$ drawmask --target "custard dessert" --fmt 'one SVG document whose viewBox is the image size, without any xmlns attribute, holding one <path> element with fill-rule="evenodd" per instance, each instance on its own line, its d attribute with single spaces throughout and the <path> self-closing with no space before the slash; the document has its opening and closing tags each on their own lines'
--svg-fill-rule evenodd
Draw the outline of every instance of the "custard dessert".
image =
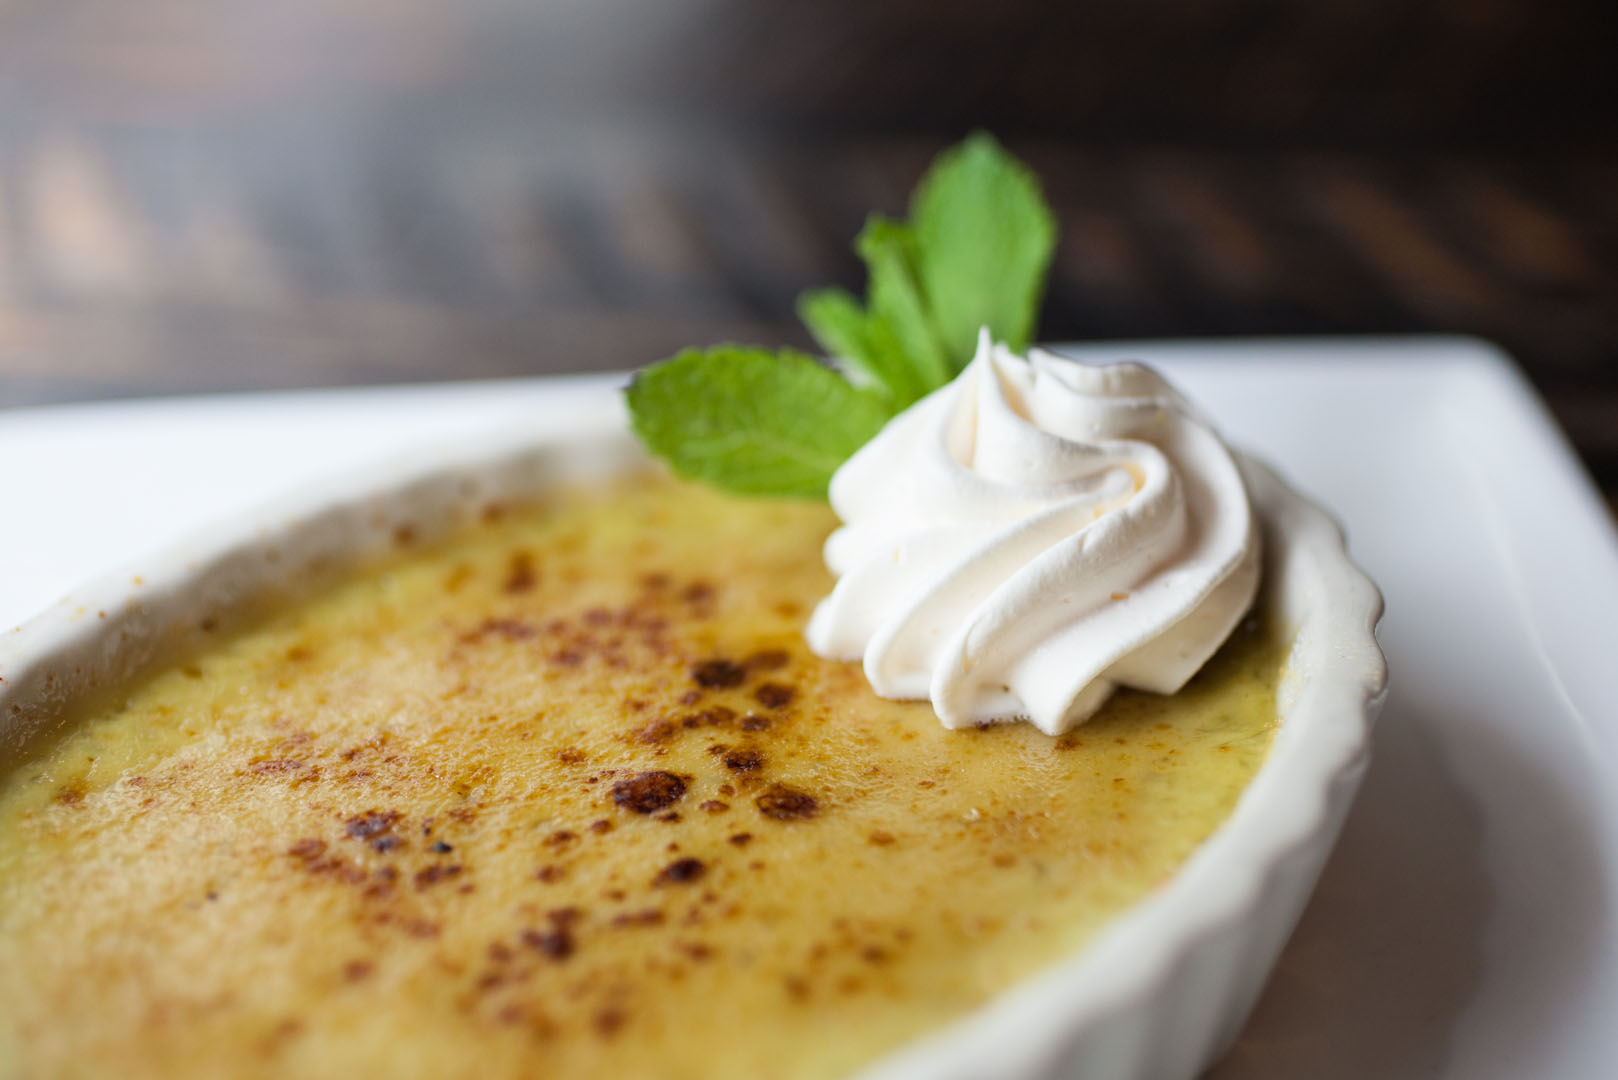
<svg viewBox="0 0 1618 1080">
<path fill-rule="evenodd" d="M 1285 644 L 1277 628 L 1250 616 L 1178 695 L 1120 690 L 1080 728 L 1055 738 L 1024 724 L 945 730 L 928 703 L 877 698 L 857 663 L 820 659 L 803 644 L 804 620 L 833 584 L 819 553 L 836 520 L 824 504 L 732 498 L 651 474 L 502 513 L 428 550 L 410 546 L 319 597 L 277 612 L 139 685 L 0 774 L 0 1076 L 126 1076 L 837 1077 L 945 1024 L 1082 947 L 1104 924 L 1161 886 L 1230 812 L 1271 745 Z"/>
</svg>

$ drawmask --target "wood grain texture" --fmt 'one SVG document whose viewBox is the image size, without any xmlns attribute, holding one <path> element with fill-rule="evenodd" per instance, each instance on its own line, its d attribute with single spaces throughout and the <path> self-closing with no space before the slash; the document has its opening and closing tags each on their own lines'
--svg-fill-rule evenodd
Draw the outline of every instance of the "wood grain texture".
<svg viewBox="0 0 1618 1080">
<path fill-rule="evenodd" d="M 1165 1 L 1085 14 L 1026 0 L 997 5 L 835 4 L 815 10 L 717 0 L 607 0 L 595 5 L 294 0 L 286 4 L 10 0 L 0 4 L 0 406 L 118 396 L 633 368 L 692 343 L 726 340 L 809 345 L 792 312 L 796 293 L 817 284 L 862 281 L 849 244 L 868 210 L 896 212 L 930 156 L 971 124 L 989 124 L 1041 172 L 1065 233 L 1041 326 L 1045 338 L 1439 331 L 1477 334 L 1502 344 L 1523 363 L 1603 485 L 1618 493 L 1618 152 L 1600 90 L 1613 76 L 1586 62 L 1592 5 L 1281 4 Z"/>
</svg>

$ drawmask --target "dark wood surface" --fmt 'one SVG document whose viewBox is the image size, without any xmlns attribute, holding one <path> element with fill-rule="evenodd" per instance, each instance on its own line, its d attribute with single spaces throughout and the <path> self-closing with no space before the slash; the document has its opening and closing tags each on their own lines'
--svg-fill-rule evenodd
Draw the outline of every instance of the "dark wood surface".
<svg viewBox="0 0 1618 1080">
<path fill-rule="evenodd" d="M 1041 172 L 1065 233 L 1041 329 L 1045 338 L 1416 332 L 1470 332 L 1500 343 L 1523 364 L 1610 497 L 1618 492 L 1618 152 L 1591 93 L 1603 76 L 1543 55 L 1547 33 L 1598 51 L 1570 22 L 1523 22 L 1521 3 L 1413 37 L 1407 4 L 1370 4 L 1407 22 L 1346 23 L 1350 60 L 1298 59 L 1297 40 L 1335 58 L 1331 20 L 1248 25 L 1238 3 L 1225 21 L 1201 26 L 1202 53 L 1176 38 L 1180 70 L 1196 58 L 1205 85 L 1128 96 L 1154 75 L 1140 24 L 1106 25 L 1130 46 L 1112 50 L 1034 4 L 1013 3 L 989 27 L 959 5 L 833 5 L 817 20 L 783 6 L 715 2 L 504 5 L 301 1 L 287 4 L 0 0 L 0 407 L 122 396 L 464 378 L 635 367 L 690 344 L 724 340 L 808 344 L 792 313 L 795 294 L 811 285 L 862 280 L 848 244 L 869 210 L 895 212 L 931 155 L 972 123 L 991 123 Z M 1445 82 L 1379 50 L 1415 40 L 1436 56 L 1461 41 L 1457 77 Z M 1353 79 L 1372 80 L 1364 108 L 1342 101 Z M 1158 0 L 1158 16 L 1190 18 L 1197 5 Z M 1473 101 L 1496 107 L 1497 127 L 1478 122 Z M 1521 92 L 1502 105 L 1500 80 L 1510 75 Z M 1027 63 L 1005 71 L 1009 40 Z M 972 62 L 991 43 L 987 76 Z M 1207 50 L 1240 60 L 1227 72 Z"/>
</svg>

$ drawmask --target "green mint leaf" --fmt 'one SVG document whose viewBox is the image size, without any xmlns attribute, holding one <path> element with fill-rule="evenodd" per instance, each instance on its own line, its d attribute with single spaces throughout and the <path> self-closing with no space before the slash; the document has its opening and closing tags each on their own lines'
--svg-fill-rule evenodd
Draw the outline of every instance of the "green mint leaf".
<svg viewBox="0 0 1618 1080">
<path fill-rule="evenodd" d="M 980 132 L 939 156 L 912 197 L 910 215 L 916 246 L 916 268 L 925 302 L 940 341 L 957 370 L 973 356 L 980 326 L 988 326 L 994 338 L 1021 352 L 1031 337 L 1058 230 L 1033 173 L 999 146 L 992 136 Z"/>
<path fill-rule="evenodd" d="M 828 288 L 801 294 L 797 306 L 798 314 L 816 341 L 828 355 L 843 361 L 867 377 L 888 399 L 893 411 L 903 410 L 933 388 L 914 367 L 893 330 L 886 320 L 867 312 L 855 297 L 842 289 Z"/>
<path fill-rule="evenodd" d="M 908 359 L 910 368 L 929 391 L 945 384 L 965 365 L 952 363 L 939 339 L 917 273 L 917 246 L 914 232 L 906 225 L 873 214 L 855 241 L 855 249 L 867 265 L 869 307 L 872 315 L 888 324 Z"/>
<path fill-rule="evenodd" d="M 690 349 L 638 373 L 625 391 L 633 429 L 650 451 L 666 460 L 677 474 L 738 493 L 823 497 L 834 471 L 881 428 L 892 413 L 880 395 L 854 387 L 842 376 L 802 353 L 726 345 L 704 350 Z"/>
<path fill-rule="evenodd" d="M 832 474 L 894 414 L 953 379 L 974 356 L 980 326 L 1017 351 L 1030 339 L 1056 239 L 1056 225 L 1032 173 L 981 132 L 939 156 L 912 196 L 909 223 L 871 216 L 854 247 L 866 264 L 869 278 L 865 304 L 840 288 L 811 291 L 799 297 L 798 312 L 820 346 L 845 366 L 859 384 L 799 353 L 729 345 L 686 351 L 639 374 L 625 391 L 633 428 L 644 444 L 683 476 L 743 494 L 824 496 Z"/>
</svg>

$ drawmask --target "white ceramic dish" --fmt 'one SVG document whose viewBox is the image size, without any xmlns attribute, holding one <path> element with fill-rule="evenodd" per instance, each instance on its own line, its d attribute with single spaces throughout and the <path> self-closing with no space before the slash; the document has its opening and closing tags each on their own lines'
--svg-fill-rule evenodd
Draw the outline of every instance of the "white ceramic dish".
<svg viewBox="0 0 1618 1080">
<path fill-rule="evenodd" d="M 868 1079 L 1081 1076 L 1094 1080 L 1158 1080 L 1195 1075 L 1232 1041 L 1308 898 L 1365 769 L 1371 723 L 1384 693 L 1386 668 L 1372 633 L 1382 605 L 1375 588 L 1349 561 L 1336 525 L 1249 458 L 1243 462 L 1266 529 L 1268 594 L 1286 624 L 1298 628 L 1282 696 L 1283 725 L 1270 757 L 1227 822 L 1164 888 L 1111 925 L 1091 946 L 949 1028 L 869 1068 Z M 82 590 L 0 640 L 0 751 L 53 724 L 72 700 L 118 683 L 174 651 L 193 647 L 261 598 L 302 595 L 391 543 L 402 526 L 425 540 L 470 518 L 489 502 L 520 499 L 560 480 L 604 474 L 640 460 L 606 387 L 539 438 L 505 438 L 401 461 L 250 514 Z"/>
<path fill-rule="evenodd" d="M 862 1073 L 862 1080 L 1072 1077 L 1087 1080 L 1171 1080 L 1194 1077 L 1232 1042 L 1306 903 L 1359 785 L 1368 757 L 1370 729 L 1386 693 L 1386 664 L 1372 633 L 1383 609 L 1379 592 L 1346 556 L 1341 532 L 1325 514 L 1289 489 L 1271 470 L 1244 455 L 1242 466 L 1264 526 L 1266 598 L 1295 636 L 1280 694 L 1282 724 L 1267 760 L 1224 825 L 1200 847 L 1167 885 L 1111 924 L 1084 951 L 1002 995 L 977 1013 Z"/>
</svg>

